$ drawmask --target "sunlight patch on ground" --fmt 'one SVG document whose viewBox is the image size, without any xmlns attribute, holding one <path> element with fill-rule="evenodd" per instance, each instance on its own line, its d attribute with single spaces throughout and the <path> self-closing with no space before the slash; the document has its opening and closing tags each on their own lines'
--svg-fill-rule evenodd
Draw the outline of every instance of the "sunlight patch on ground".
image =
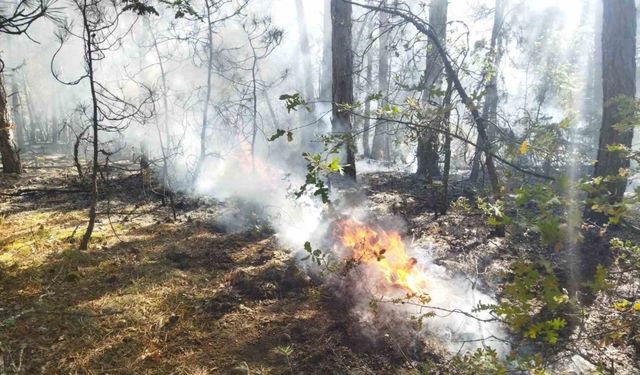
<svg viewBox="0 0 640 375">
<path fill-rule="evenodd" d="M 67 213 L 51 212 L 33 212 L 21 213 L 4 219 L 0 229 L 0 265 L 7 268 L 21 268 L 34 267 L 42 264 L 51 253 L 58 253 L 73 246 L 74 240 L 82 234 L 83 212 L 77 211 L 72 211 Z M 104 236 L 97 232 L 95 238 L 99 240 Z M 65 221 L 65 225 L 59 224 Z"/>
</svg>

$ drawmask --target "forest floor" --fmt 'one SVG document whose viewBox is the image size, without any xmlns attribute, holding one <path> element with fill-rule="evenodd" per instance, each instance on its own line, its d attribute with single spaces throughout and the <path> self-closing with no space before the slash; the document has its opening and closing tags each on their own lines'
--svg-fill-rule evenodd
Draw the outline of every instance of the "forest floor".
<svg viewBox="0 0 640 375">
<path fill-rule="evenodd" d="M 106 186 L 90 251 L 78 251 L 77 244 L 86 224 L 88 194 L 69 182 L 76 179 L 73 168 L 51 168 L 61 160 L 46 160 L 19 178 L 6 177 L 0 180 L 0 280 L 0 373 L 180 374 L 419 374 L 416 358 L 409 358 L 391 342 L 382 340 L 374 346 L 365 344 L 357 326 L 325 287 L 302 272 L 291 259 L 288 249 L 282 248 L 267 223 L 257 216 L 250 217 L 251 226 L 238 230 L 229 230 L 217 221 L 221 214 L 237 207 L 246 213 L 242 202 L 176 197 L 177 219 L 173 219 L 168 208 L 161 206 L 157 197 L 144 193 L 138 173 L 124 173 Z M 365 193 L 373 211 L 402 217 L 407 223 L 407 235 L 417 241 L 427 237 L 435 250 L 436 262 L 457 273 L 482 274 L 485 280 L 500 279 L 514 260 L 531 257 L 531 246 L 514 243 L 513 239 L 492 236 L 485 219 L 476 214 L 453 213 L 435 218 L 429 203 L 434 201 L 429 192 L 418 189 L 412 177 L 395 173 L 373 173 L 363 177 Z M 631 344 L 608 354 L 619 357 L 623 372 L 633 373 L 637 357 Z M 419 359 L 431 362 L 431 373 L 447 373 L 447 357 L 434 352 Z"/>
</svg>

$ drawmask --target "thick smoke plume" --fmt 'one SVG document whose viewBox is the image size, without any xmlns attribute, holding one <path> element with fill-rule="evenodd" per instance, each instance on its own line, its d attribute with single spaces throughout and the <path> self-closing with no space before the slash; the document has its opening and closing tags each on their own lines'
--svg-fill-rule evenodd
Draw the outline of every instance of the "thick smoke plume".
<svg viewBox="0 0 640 375">
<path fill-rule="evenodd" d="M 454 274 L 434 263 L 431 257 L 431 245 L 407 246 L 407 255 L 416 261 L 416 271 L 423 275 L 427 286 L 424 291 L 430 300 L 422 301 L 418 298 L 407 298 L 406 290 L 395 288 L 375 270 L 375 264 L 353 264 L 353 255 L 340 244 L 336 231 L 337 221 L 347 218 L 390 230 L 402 231 L 405 225 L 399 218 L 391 217 L 373 219 L 366 207 L 366 197 L 352 189 L 345 191 L 333 190 L 334 205 L 329 209 L 316 197 L 304 195 L 297 200 L 292 193 L 304 182 L 301 177 L 287 173 L 275 163 L 270 163 L 259 157 L 252 160 L 247 149 L 240 148 L 234 155 L 224 160 L 214 160 L 196 186 L 199 194 L 211 195 L 221 199 L 237 198 L 250 203 L 239 208 L 247 212 L 222 215 L 220 224 L 231 230 L 244 230 L 242 217 L 250 218 L 258 215 L 269 222 L 281 244 L 290 248 L 300 267 L 323 280 L 336 299 L 343 302 L 351 320 L 358 326 L 363 337 L 373 343 L 386 337 L 397 341 L 398 345 L 413 349 L 426 340 L 438 342 L 451 353 L 465 352 L 488 346 L 504 354 L 509 348 L 499 339 L 506 339 L 506 334 L 500 325 L 486 312 L 473 311 L 477 306 L 495 303 L 495 299 L 480 290 L 480 284 Z M 334 265 L 329 272 L 322 272 L 311 260 L 306 259 L 305 242 L 309 242 L 315 248 L 320 248 L 325 259 Z"/>
</svg>

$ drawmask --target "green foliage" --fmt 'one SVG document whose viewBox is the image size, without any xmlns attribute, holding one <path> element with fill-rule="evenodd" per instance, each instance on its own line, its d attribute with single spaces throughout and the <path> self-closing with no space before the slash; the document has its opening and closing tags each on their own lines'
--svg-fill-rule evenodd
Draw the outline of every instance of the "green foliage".
<svg viewBox="0 0 640 375">
<path fill-rule="evenodd" d="M 619 263 L 627 268 L 635 271 L 640 274 L 640 246 L 635 244 L 630 241 L 624 241 L 618 238 L 613 238 L 610 242 L 611 247 L 617 257 Z"/>
<path fill-rule="evenodd" d="M 271 136 L 268 140 L 268 141 L 272 142 L 276 140 L 285 135 L 287 136 L 287 142 L 289 142 L 289 143 L 293 141 L 293 132 L 289 130 L 277 129 L 275 134 Z"/>
<path fill-rule="evenodd" d="M 183 18 L 186 16 L 191 16 L 199 20 L 202 18 L 195 10 L 192 6 L 190 0 L 157 0 L 158 4 L 161 4 L 175 10 L 175 19 Z M 155 6 L 151 5 L 151 1 L 137 0 L 123 0 L 124 7 L 122 8 L 123 12 L 130 11 L 142 16 L 151 15 L 160 16 Z"/>
<path fill-rule="evenodd" d="M 476 203 L 478 207 L 487 218 L 489 226 L 497 230 L 504 230 L 504 227 L 512 222 L 511 218 L 506 215 L 504 209 L 504 205 L 502 200 L 497 200 L 493 203 L 486 200 L 482 198 L 477 198 Z"/>
<path fill-rule="evenodd" d="M 309 255 L 301 259 L 304 261 L 310 259 L 319 266 L 321 265 L 324 257 L 324 255 L 321 250 L 317 249 L 314 249 L 309 241 L 307 241 L 304 245 L 304 249 Z"/>
<path fill-rule="evenodd" d="M 299 93 L 295 93 L 293 94 L 282 94 L 279 98 L 279 100 L 284 101 L 288 114 L 292 111 L 297 111 L 298 106 L 302 106 L 309 111 L 311 111 L 311 108 L 307 106 L 307 102 L 301 97 Z"/>
<path fill-rule="evenodd" d="M 384 94 L 383 93 L 379 91 L 379 92 L 367 95 L 365 99 L 365 101 L 373 101 L 382 99 L 384 96 Z"/>
<path fill-rule="evenodd" d="M 557 343 L 560 331 L 567 326 L 567 321 L 563 315 L 564 308 L 569 301 L 569 297 L 561 290 L 558 280 L 548 262 L 542 261 L 538 264 L 521 262 L 515 263 L 513 271 L 513 280 L 505 285 L 503 297 L 497 306 L 482 306 L 482 309 L 493 309 L 513 331 L 521 334 L 528 339 L 553 345 Z"/>
<path fill-rule="evenodd" d="M 142 16 L 147 15 L 151 15 L 160 16 L 154 6 L 148 4 L 148 3 L 137 0 L 123 0 L 122 3 L 126 5 L 122 8 L 123 12 L 131 11 L 137 14 Z"/>
<path fill-rule="evenodd" d="M 329 189 L 322 178 L 327 174 L 332 173 L 343 173 L 343 166 L 340 165 L 339 161 L 339 157 L 335 156 L 328 160 L 318 153 L 310 153 L 306 152 L 302 154 L 307 163 L 307 173 L 305 178 L 305 182 L 294 195 L 299 198 L 307 192 L 310 187 L 313 189 L 313 195 L 321 197 L 323 203 L 330 203 L 329 194 Z"/>
<path fill-rule="evenodd" d="M 592 211 L 606 215 L 610 224 L 619 224 L 628 210 L 631 204 L 638 201 L 638 195 L 629 198 L 625 197 L 619 202 L 612 200 L 609 190 L 611 183 L 625 179 L 629 176 L 629 171 L 625 169 L 621 169 L 617 175 L 601 176 L 596 176 L 581 184 L 581 189 L 587 193 L 588 197 L 586 203 Z"/>
<path fill-rule="evenodd" d="M 558 243 L 562 238 L 562 233 L 560 227 L 561 221 L 559 217 L 548 217 L 544 220 L 540 220 L 535 228 L 539 231 L 541 239 L 543 243 L 549 245 Z"/>
<path fill-rule="evenodd" d="M 462 214 L 468 214 L 472 212 L 473 208 L 468 198 L 464 197 L 459 197 L 458 199 L 452 202 L 451 207 L 452 211 Z"/>
<path fill-rule="evenodd" d="M 503 375 L 508 373 L 507 368 L 499 359 L 496 351 L 488 347 L 484 349 L 478 349 L 474 352 L 467 353 L 463 355 L 456 356 L 451 360 L 450 367 L 452 374 L 469 375 L 481 374 L 494 375 Z"/>
<path fill-rule="evenodd" d="M 588 287 L 593 293 L 595 293 L 609 289 L 613 286 L 606 281 L 608 274 L 607 268 L 602 265 L 597 265 L 596 270 L 593 281 L 587 282 L 583 284 Z"/>
<path fill-rule="evenodd" d="M 616 114 L 619 120 L 614 126 L 615 130 L 622 133 L 631 132 L 634 128 L 640 124 L 640 102 L 634 98 L 623 95 L 619 95 L 605 103 L 606 106 L 615 107 L 617 113 Z"/>
<path fill-rule="evenodd" d="M 293 353 L 294 352 L 293 348 L 289 345 L 282 345 L 284 346 L 280 346 L 277 348 L 278 352 L 279 352 L 287 357 L 290 357 Z"/>
<path fill-rule="evenodd" d="M 378 108 L 377 111 L 377 116 L 379 117 L 390 118 L 394 118 L 400 115 L 401 113 L 401 108 L 396 105 L 392 105 L 386 102 L 383 106 Z"/>
<path fill-rule="evenodd" d="M 572 192 L 575 188 L 571 182 L 564 176 L 560 176 L 554 185 L 532 184 L 524 184 L 511 195 L 506 195 L 503 199 L 504 212 L 508 212 L 512 219 L 510 223 L 518 233 L 537 233 L 543 245 L 552 246 L 559 251 L 566 243 L 577 244 L 581 239 L 579 228 L 581 221 L 581 211 L 576 208 L 583 205 Z"/>
</svg>

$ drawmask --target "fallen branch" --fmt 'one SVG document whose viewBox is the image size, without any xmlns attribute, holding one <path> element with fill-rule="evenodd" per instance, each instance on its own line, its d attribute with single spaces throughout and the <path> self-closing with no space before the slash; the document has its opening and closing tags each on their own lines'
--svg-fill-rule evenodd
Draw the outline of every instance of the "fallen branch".
<svg viewBox="0 0 640 375">
<path fill-rule="evenodd" d="M 118 315 L 124 313 L 124 311 L 120 310 L 107 311 L 100 313 L 89 313 L 66 311 L 39 310 L 33 310 L 29 312 L 22 315 L 26 315 L 30 313 L 33 314 L 54 315 L 69 316 L 89 317 L 90 318 Z"/>
<path fill-rule="evenodd" d="M 46 188 L 31 188 L 29 189 L 19 189 L 18 191 L 10 193 L 0 193 L 0 196 L 18 196 L 30 194 L 45 193 L 61 193 L 65 194 L 76 193 L 89 193 L 89 191 L 85 189 L 70 189 L 50 188 L 44 189 Z"/>
<path fill-rule="evenodd" d="M 94 318 L 117 315 L 124 313 L 124 311 L 120 310 L 105 311 L 101 313 L 89 313 L 69 311 L 43 310 L 39 310 L 31 308 L 18 313 L 11 317 L 7 318 L 0 322 L 0 326 L 4 325 L 3 323 L 14 321 L 20 318 L 30 314 L 48 315 L 71 316 Z"/>
</svg>

